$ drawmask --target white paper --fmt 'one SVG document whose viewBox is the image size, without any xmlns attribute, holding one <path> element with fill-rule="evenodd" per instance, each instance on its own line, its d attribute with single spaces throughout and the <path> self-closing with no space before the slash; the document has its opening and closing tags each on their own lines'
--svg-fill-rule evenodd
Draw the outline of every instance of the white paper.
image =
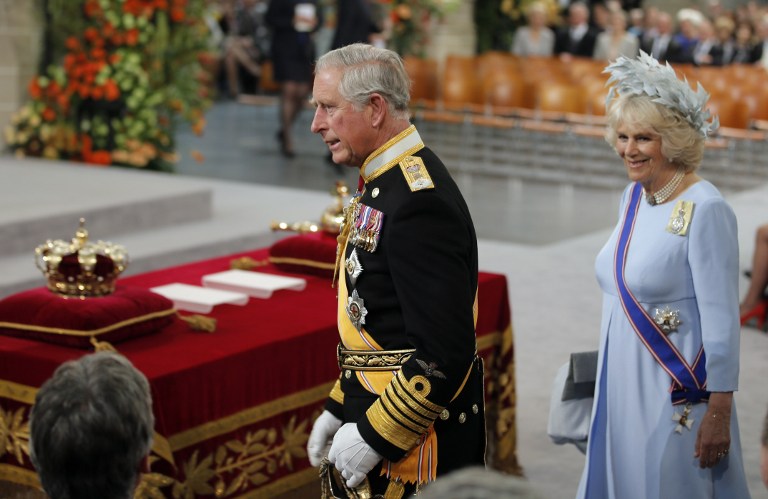
<svg viewBox="0 0 768 499">
<path fill-rule="evenodd" d="M 271 274 L 236 269 L 203 276 L 203 286 L 219 289 L 243 293 L 249 296 L 263 299 L 270 298 L 274 291 L 283 289 L 301 291 L 306 287 L 306 279 L 282 276 Z"/>
<path fill-rule="evenodd" d="M 223 304 L 244 305 L 249 301 L 248 295 L 240 292 L 228 291 L 197 286 L 179 283 L 170 284 L 151 288 L 152 291 L 165 297 L 173 301 L 175 308 L 197 313 L 209 313 L 215 305 Z"/>
</svg>

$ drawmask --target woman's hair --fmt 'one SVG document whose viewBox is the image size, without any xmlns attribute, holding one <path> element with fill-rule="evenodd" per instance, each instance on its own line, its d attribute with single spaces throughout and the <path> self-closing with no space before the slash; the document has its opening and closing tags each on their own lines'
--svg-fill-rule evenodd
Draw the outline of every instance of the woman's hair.
<svg viewBox="0 0 768 499">
<path fill-rule="evenodd" d="M 648 95 L 621 95 L 617 97 L 610 103 L 608 111 L 608 123 L 605 140 L 616 150 L 617 128 L 622 125 L 638 126 L 645 128 L 650 128 L 661 136 L 661 152 L 670 161 L 682 168 L 687 172 L 695 171 L 700 165 L 703 157 L 705 139 L 680 112 L 653 101 Z"/>
<path fill-rule="evenodd" d="M 389 105 L 390 111 L 396 118 L 409 119 L 410 90 L 411 82 L 400 57 L 396 52 L 361 43 L 355 43 L 329 52 L 318 59 L 315 68 L 315 73 L 332 68 L 344 69 L 338 89 L 342 97 L 358 109 L 365 105 L 373 93 L 381 94 Z"/>
<path fill-rule="evenodd" d="M 530 16 L 533 13 L 537 12 L 542 14 L 546 16 L 547 14 L 547 9 L 544 3 L 540 1 L 534 1 L 526 7 L 524 12 L 526 16 Z"/>
</svg>

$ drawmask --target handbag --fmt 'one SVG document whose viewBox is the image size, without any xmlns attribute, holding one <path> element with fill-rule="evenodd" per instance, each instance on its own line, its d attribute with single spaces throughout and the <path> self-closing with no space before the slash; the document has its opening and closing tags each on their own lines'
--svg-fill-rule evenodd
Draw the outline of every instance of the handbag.
<svg viewBox="0 0 768 499">
<path fill-rule="evenodd" d="M 569 360 L 559 368 L 552 385 L 547 432 L 554 443 L 560 445 L 571 443 L 577 446 L 581 452 L 585 452 L 587 442 L 593 402 L 597 369 L 598 352 L 594 351 L 572 353 Z"/>
</svg>

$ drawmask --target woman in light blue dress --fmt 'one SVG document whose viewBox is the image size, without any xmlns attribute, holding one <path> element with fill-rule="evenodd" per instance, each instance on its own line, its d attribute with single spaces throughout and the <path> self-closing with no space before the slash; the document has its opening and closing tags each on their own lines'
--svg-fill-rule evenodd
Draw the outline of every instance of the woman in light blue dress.
<svg viewBox="0 0 768 499">
<path fill-rule="evenodd" d="M 705 137 L 717 124 L 704 109 L 708 96 L 704 91 L 694 92 L 673 73 L 643 52 L 638 59 L 620 58 L 607 68 L 614 86 L 611 94 L 606 138 L 623 160 L 631 182 L 621 200 L 618 225 L 596 259 L 596 275 L 604 294 L 597 381 L 585 467 L 576 497 L 593 499 L 704 498 L 749 499 L 743 464 L 733 392 L 738 388 L 739 354 L 738 251 L 736 217 L 717 189 L 694 172 L 702 160 Z"/>
</svg>

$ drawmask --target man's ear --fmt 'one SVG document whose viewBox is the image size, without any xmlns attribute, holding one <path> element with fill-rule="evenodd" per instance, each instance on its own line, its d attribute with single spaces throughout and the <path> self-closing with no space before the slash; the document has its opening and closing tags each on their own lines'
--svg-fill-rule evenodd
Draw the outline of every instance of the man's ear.
<svg viewBox="0 0 768 499">
<path fill-rule="evenodd" d="M 383 124 L 388 113 L 388 105 L 385 99 L 379 93 L 374 93 L 370 95 L 371 121 L 372 127 L 378 127 Z"/>
</svg>

